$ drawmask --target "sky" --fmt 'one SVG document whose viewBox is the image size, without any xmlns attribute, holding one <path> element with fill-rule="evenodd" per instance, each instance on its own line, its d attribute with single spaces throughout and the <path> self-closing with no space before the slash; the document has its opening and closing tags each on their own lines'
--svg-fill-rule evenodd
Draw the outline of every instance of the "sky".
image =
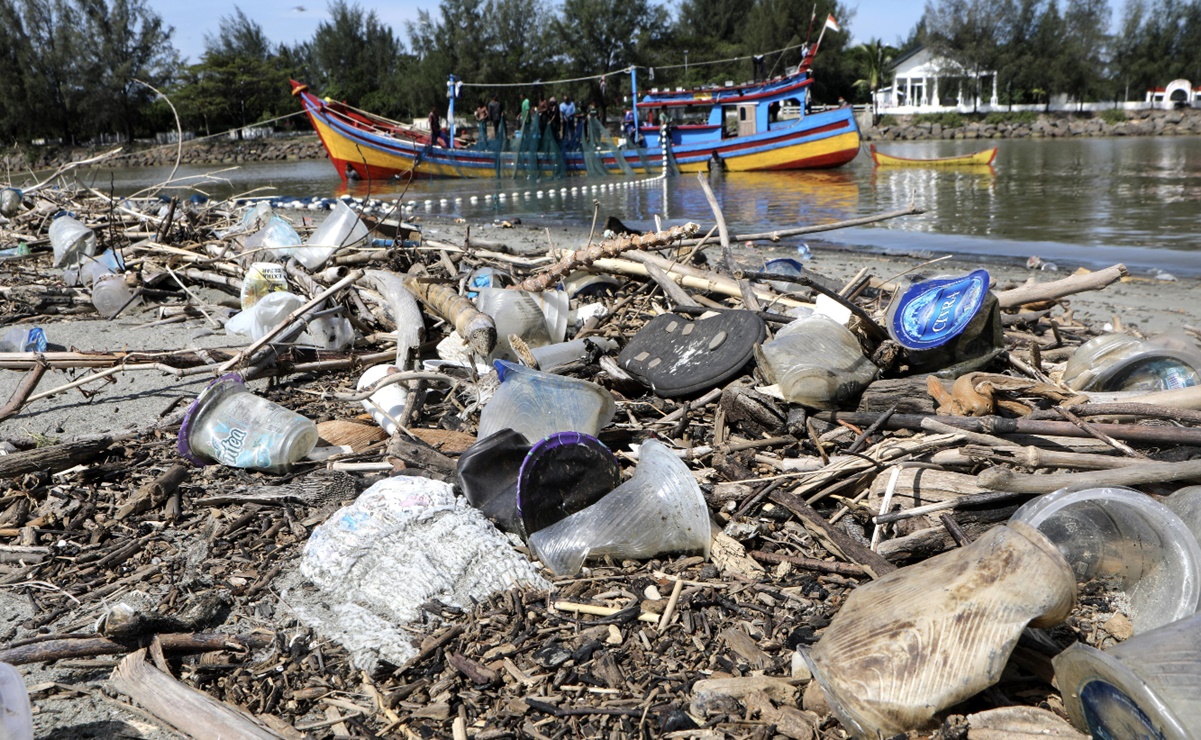
<svg viewBox="0 0 1201 740">
<path fill-rule="evenodd" d="M 191 62 L 198 61 L 204 50 L 205 35 L 214 36 L 218 33 L 220 18 L 233 16 L 237 7 L 261 26 L 272 41 L 292 44 L 310 39 L 320 22 L 328 18 L 325 0 L 277 0 L 184 2 L 177 0 L 149 0 L 148 5 L 174 28 L 173 41 L 180 54 Z M 853 17 L 844 23 L 843 28 L 851 33 L 853 43 L 859 43 L 876 37 L 892 45 L 907 36 L 922 14 L 924 3 L 913 0 L 844 0 L 844 6 L 853 11 Z M 405 21 L 415 21 L 419 9 L 423 7 L 433 12 L 437 7 L 436 0 L 403 0 L 391 2 L 373 2 L 369 0 L 356 0 L 364 10 L 373 10 L 383 23 L 391 26 L 398 37 L 408 45 Z"/>
</svg>

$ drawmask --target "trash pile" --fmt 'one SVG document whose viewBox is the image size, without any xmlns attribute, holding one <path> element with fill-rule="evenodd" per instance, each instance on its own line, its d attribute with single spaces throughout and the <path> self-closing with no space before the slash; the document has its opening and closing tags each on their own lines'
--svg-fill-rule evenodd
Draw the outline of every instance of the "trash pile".
<svg viewBox="0 0 1201 740">
<path fill-rule="evenodd" d="M 840 286 L 802 260 L 733 253 L 729 245 L 790 236 L 729 234 L 719 211 L 707 236 L 693 223 L 557 248 L 513 249 L 501 229 L 444 242 L 371 203 L 339 198 L 322 218 L 269 203 L 128 199 L 47 188 L 0 190 L 1 368 L 22 378 L 1 411 L 0 584 L 30 610 L 3 628 L 0 693 L 8 736 L 28 738 L 48 707 L 74 694 L 61 677 L 22 689 L 6 665 L 54 664 L 140 707 L 162 725 L 195 737 L 892 737 L 1135 736 L 1194 738 L 1201 723 L 1201 485 L 1201 355 L 1196 329 L 1154 336 L 1094 330 L 1064 310 L 1064 299 L 1120 280 L 1124 266 L 1005 288 L 983 270 L 940 276 L 936 260 L 898 277 L 862 274 Z M 166 385 L 211 377 L 139 429 L 46 438 L 21 434 L 19 420 L 36 399 L 105 394 L 113 375 L 154 371 Z M 55 345 L 56 325 L 97 316 L 145 327 L 169 322 L 220 325 L 225 348 L 117 346 L 105 353 Z M 48 379 L 65 371 L 76 377 L 47 391 Z"/>
</svg>

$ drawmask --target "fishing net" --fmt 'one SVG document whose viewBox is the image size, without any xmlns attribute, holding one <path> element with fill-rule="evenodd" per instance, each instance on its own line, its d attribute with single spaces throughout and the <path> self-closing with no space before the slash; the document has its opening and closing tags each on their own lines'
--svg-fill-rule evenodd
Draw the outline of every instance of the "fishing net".
<svg viewBox="0 0 1201 740">
<path fill-rule="evenodd" d="M 612 157 L 624 175 L 634 175 L 633 170 L 626 160 L 623 153 L 616 147 L 610 134 L 595 116 L 590 115 L 586 124 L 584 139 L 582 143 L 587 169 L 590 175 L 602 176 L 610 173 L 604 163 L 605 157 Z"/>
<path fill-rule="evenodd" d="M 536 116 L 530 116 L 523 124 L 518 139 L 518 146 L 512 174 L 515 179 L 537 180 L 564 177 L 567 171 L 566 162 L 558 141 L 549 130 L 545 130 Z"/>
</svg>

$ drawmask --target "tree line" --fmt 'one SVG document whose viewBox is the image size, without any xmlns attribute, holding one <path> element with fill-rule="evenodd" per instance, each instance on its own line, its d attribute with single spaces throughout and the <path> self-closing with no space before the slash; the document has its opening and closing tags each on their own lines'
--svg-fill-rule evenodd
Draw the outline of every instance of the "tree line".
<svg viewBox="0 0 1201 740">
<path fill-rule="evenodd" d="M 928 0 L 920 23 L 890 44 L 879 38 L 851 47 L 854 14 L 841 0 L 681 0 L 671 7 L 644 0 L 448 0 L 405 25 L 403 37 L 353 0 L 332 0 L 311 39 L 291 45 L 271 41 L 260 24 L 240 10 L 221 18 L 198 60 L 182 60 L 172 43 L 173 31 L 144 0 L 0 0 L 0 141 L 8 145 L 55 138 L 71 145 L 114 134 L 130 140 L 175 128 L 175 114 L 185 130 L 207 135 L 272 120 L 299 110 L 287 81 L 299 79 L 319 94 L 403 121 L 446 106 L 446 78 L 451 72 L 467 83 L 461 90 L 464 113 L 495 92 L 513 115 L 523 94 L 571 95 L 582 103 L 593 101 L 610 114 L 628 103 L 629 79 L 620 71 L 638 65 L 641 87 L 689 86 L 752 78 L 754 55 L 763 54 L 763 70 L 774 75 L 799 62 L 802 46 L 815 40 L 828 13 L 840 20 L 841 32 L 827 32 L 815 64 L 814 101 L 865 101 L 890 78 L 892 61 L 923 44 L 968 71 L 995 71 L 1003 102 L 1041 102 L 1060 92 L 1082 100 L 1141 98 L 1145 90 L 1179 77 L 1201 80 L 1201 0 L 1127 0 L 1118 32 L 1111 36 L 1108 0 L 937 0 Z M 521 87 L 518 82 L 566 80 L 574 82 Z M 308 128 L 294 116 L 281 125 Z"/>
</svg>

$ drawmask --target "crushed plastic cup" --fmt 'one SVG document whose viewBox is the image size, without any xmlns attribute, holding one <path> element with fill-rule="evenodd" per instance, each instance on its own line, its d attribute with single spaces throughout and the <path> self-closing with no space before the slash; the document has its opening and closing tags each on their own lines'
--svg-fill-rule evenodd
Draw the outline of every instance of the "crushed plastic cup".
<svg viewBox="0 0 1201 740">
<path fill-rule="evenodd" d="M 1071 569 L 1054 545 L 1033 528 L 1020 521 L 990 529 L 970 544 L 898 570 L 855 588 L 812 649 L 801 653 L 839 720 L 854 738 L 887 737 L 928 726 L 936 713 L 972 696 L 998 682 L 1009 656 L 1026 626 L 1046 627 L 1063 622 L 1075 603 L 1076 586 Z"/>
<path fill-rule="evenodd" d="M 612 556 L 616 558 L 647 558 L 664 553 L 702 552 L 705 558 L 709 556 L 711 537 L 708 507 L 694 476 L 685 463 L 660 442 L 649 439 L 641 445 L 638 464 L 634 476 L 593 504 L 533 533 L 528 540 L 532 550 L 545 566 L 558 575 L 570 575 L 578 572 L 589 556 Z"/>
<path fill-rule="evenodd" d="M 27 688 L 21 675 L 11 664 L 0 662 L 0 738 L 7 740 L 33 740 L 34 736 L 32 717 L 32 710 Z"/>
<path fill-rule="evenodd" d="M 338 200 L 328 216 L 310 237 L 305 245 L 294 250 L 292 255 L 309 270 L 319 269 L 338 249 L 353 247 L 361 243 L 367 238 L 369 230 L 356 213 L 342 200 Z"/>
<path fill-rule="evenodd" d="M 227 374 L 213 381 L 195 400 L 186 412 L 179 432 L 178 449 L 181 456 L 197 466 L 219 463 L 231 467 L 254 469 L 277 473 L 286 471 L 290 465 L 302 459 L 312 451 L 318 440 L 318 432 L 314 421 L 248 391 L 240 375 Z"/>
<path fill-rule="evenodd" d="M 289 288 L 285 270 L 280 264 L 271 262 L 255 262 L 248 267 L 243 278 L 240 300 L 242 310 L 248 310 L 268 294 L 278 292 L 287 292 Z"/>
<path fill-rule="evenodd" d="M 1073 390 L 1090 391 L 1133 391 L 1150 392 L 1179 389 L 1201 384 L 1201 350 L 1193 340 L 1181 332 L 1169 332 L 1145 340 L 1124 334 L 1105 334 L 1094 338 L 1079 346 L 1065 366 L 1061 380 Z"/>
<path fill-rule="evenodd" d="M 23 192 L 16 188 L 9 187 L 0 189 L 0 215 L 9 218 L 16 216 L 20 210 L 23 198 Z"/>
<path fill-rule="evenodd" d="M 125 274 L 115 273 L 107 273 L 97 276 L 92 284 L 91 296 L 92 302 L 98 313 L 106 318 L 110 318 L 127 305 L 139 304 L 142 300 L 140 296 L 135 297 L 135 289 L 127 282 Z"/>
<path fill-rule="evenodd" d="M 834 409 L 857 395 L 875 378 L 878 368 L 864 355 L 857 339 L 846 327 L 823 315 L 812 315 L 792 321 L 777 332 L 775 339 L 756 346 L 755 353 L 760 367 L 771 381 L 779 385 L 783 397 L 791 402 L 819 409 Z"/>
<path fill-rule="evenodd" d="M 1129 615 L 1136 635 L 1196 613 L 1201 594 L 1201 548 L 1185 523 L 1167 507 L 1141 492 L 1120 486 L 1077 490 L 1065 489 L 1030 500 L 1012 515 L 1010 522 L 1023 522 L 1037 529 L 1057 547 L 1071 566 L 1079 582 L 1098 581 L 1107 588 L 1125 595 L 1129 602 Z"/>
<path fill-rule="evenodd" d="M 989 291 L 990 277 L 986 270 L 977 270 L 963 276 L 943 276 L 916 283 L 895 295 L 887 312 L 886 327 L 891 337 L 908 350 L 909 365 L 915 370 L 934 371 L 940 377 L 952 379 L 962 374 L 982 367 L 1004 351 L 1006 344 L 996 297 Z"/>
<path fill-rule="evenodd" d="M 1120 644 L 1101 650 L 1077 643 L 1053 658 L 1056 679 L 1072 724 L 1096 738 L 1195 738 L 1201 726 L 1201 628 L 1201 615 L 1195 615 L 1130 638 Z"/>
<path fill-rule="evenodd" d="M 251 253 L 255 260 L 287 260 L 301 245 L 301 240 L 293 225 L 277 214 L 271 213 L 266 217 L 264 226 L 246 239 L 244 246 L 245 252 Z"/>
<path fill-rule="evenodd" d="M 509 343 L 508 336 L 513 335 L 519 336 L 530 349 L 555 343 L 543 306 L 548 304 L 535 294 L 522 291 L 497 288 L 479 288 L 475 301 L 478 309 L 493 318 L 497 334 L 497 342 L 492 359 L 518 360 Z M 566 301 L 564 293 L 562 320 L 564 332 L 566 325 Z"/>
<path fill-rule="evenodd" d="M 96 236 L 92 229 L 70 216 L 62 215 L 51 222 L 48 233 L 53 249 L 55 267 L 63 267 L 76 264 L 95 253 L 96 247 Z"/>
<path fill-rule="evenodd" d="M 19 326 L 12 326 L 0 338 L 0 352 L 45 352 L 47 348 L 47 340 L 43 329 L 37 327 Z"/>
<path fill-rule="evenodd" d="M 588 381 L 545 373 L 502 360 L 494 363 L 502 383 L 480 414 L 478 437 L 482 439 L 502 429 L 512 429 L 521 433 L 528 439 L 539 440 L 557 432 L 574 431 L 594 436 L 615 416 L 616 406 L 610 393 L 602 387 Z"/>
</svg>

